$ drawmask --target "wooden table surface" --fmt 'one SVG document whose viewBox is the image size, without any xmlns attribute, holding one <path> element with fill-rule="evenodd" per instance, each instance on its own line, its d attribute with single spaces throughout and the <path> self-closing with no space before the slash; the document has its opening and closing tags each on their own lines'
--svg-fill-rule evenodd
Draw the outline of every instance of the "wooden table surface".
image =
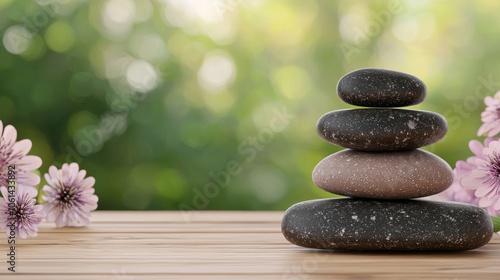
<svg viewBox="0 0 500 280">
<path fill-rule="evenodd" d="M 474 251 L 455 253 L 365 253 L 325 252 L 297 247 L 287 242 L 280 232 L 280 222 L 283 212 L 240 212 L 228 211 L 212 212 L 157 212 L 100 211 L 93 213 L 91 226 L 85 228 L 54 228 L 52 224 L 42 224 L 38 237 L 25 240 L 17 239 L 16 256 L 16 273 L 8 272 L 6 263 L 7 237 L 1 244 L 0 279 L 48 279 L 52 280 L 103 279 L 129 280 L 138 279 L 359 279 L 500 279 L 500 238 L 497 234 L 488 245 Z"/>
</svg>

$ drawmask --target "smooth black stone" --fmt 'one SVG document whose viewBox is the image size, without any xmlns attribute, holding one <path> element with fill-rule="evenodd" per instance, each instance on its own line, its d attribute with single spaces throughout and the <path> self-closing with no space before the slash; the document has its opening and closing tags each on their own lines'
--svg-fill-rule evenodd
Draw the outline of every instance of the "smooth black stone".
<svg viewBox="0 0 500 280">
<path fill-rule="evenodd" d="M 327 113 L 320 118 L 317 125 L 317 133 L 328 142 L 337 145 L 348 148 L 365 151 L 397 151 L 413 149 L 429 145 L 438 141 L 444 137 L 447 131 L 447 123 L 444 117 L 436 113 L 425 111 L 394 109 L 349 109 L 334 111 Z"/>
<path fill-rule="evenodd" d="M 420 200 L 405 200 L 385 201 L 349 198 L 323 199 L 307 201 L 293 205 L 286 211 L 282 221 L 282 232 L 286 239 L 294 244 L 308 248 L 371 251 L 458 251 L 474 249 L 487 244 L 493 235 L 493 224 L 491 218 L 483 209 L 469 204 L 450 202 L 443 202 Z"/>
<path fill-rule="evenodd" d="M 426 96 L 426 85 L 418 78 L 408 74 L 391 70 L 371 68 L 366 68 L 353 71 L 343 76 L 339 81 L 337 87 L 337 91 L 340 99 L 347 103 L 358 106 L 375 107 L 398 107 L 414 105 L 422 102 Z"/>
</svg>

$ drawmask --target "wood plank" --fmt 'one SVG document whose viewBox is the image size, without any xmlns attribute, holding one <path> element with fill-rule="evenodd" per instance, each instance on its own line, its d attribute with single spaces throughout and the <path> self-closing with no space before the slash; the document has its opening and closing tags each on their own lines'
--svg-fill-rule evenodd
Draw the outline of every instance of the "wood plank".
<svg viewBox="0 0 500 280">
<path fill-rule="evenodd" d="M 455 253 L 369 253 L 327 252 L 302 248 L 290 244 L 281 236 L 280 225 L 282 212 L 211 211 L 193 213 L 187 221 L 183 213 L 172 211 L 131 212 L 123 211 L 97 211 L 92 218 L 93 224 L 85 228 L 56 228 L 52 225 L 44 223 L 40 228 L 38 237 L 25 240 L 17 239 L 17 273 L 7 272 L 6 258 L 7 248 L 6 238 L 1 243 L 0 252 L 3 257 L 0 267 L 0 279 L 204 279 L 329 279 L 336 278 L 385 279 L 427 279 L 500 278 L 500 236 L 496 235 L 489 244 L 477 250 Z"/>
</svg>

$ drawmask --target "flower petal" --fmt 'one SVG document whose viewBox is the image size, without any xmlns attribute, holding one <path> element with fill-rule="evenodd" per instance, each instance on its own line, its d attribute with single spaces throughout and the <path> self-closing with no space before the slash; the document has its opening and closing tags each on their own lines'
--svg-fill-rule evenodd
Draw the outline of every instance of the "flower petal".
<svg viewBox="0 0 500 280">
<path fill-rule="evenodd" d="M 489 137 L 492 137 L 496 135 L 500 132 L 500 121 L 495 121 L 495 125 L 493 126 L 488 134 Z"/>
<path fill-rule="evenodd" d="M 475 178 L 473 177 L 469 176 L 463 177 L 460 181 L 461 186 L 465 189 L 468 190 L 476 190 L 480 185 L 482 183 Z"/>
<path fill-rule="evenodd" d="M 478 156 L 482 155 L 482 151 L 484 148 L 483 144 L 480 142 L 476 140 L 473 140 L 469 142 L 469 147 L 472 152 L 477 156 Z"/>
<path fill-rule="evenodd" d="M 482 197 L 479 201 L 479 206 L 484 208 L 487 207 L 488 207 L 494 204 L 495 202 L 494 200 L 487 197 Z"/>
<path fill-rule="evenodd" d="M 22 165 L 23 170 L 27 171 L 31 171 L 36 170 L 42 165 L 42 161 L 40 157 L 31 155 L 27 155 L 22 158 L 23 159 L 17 162 L 20 165 Z"/>
<path fill-rule="evenodd" d="M 491 185 L 482 185 L 476 189 L 475 194 L 478 197 L 482 197 L 486 196 L 490 193 L 494 191 L 495 187 Z"/>
<path fill-rule="evenodd" d="M 3 133 L 2 140 L 2 144 L 6 145 L 10 147 L 15 143 L 17 136 L 17 130 L 11 125 L 7 125 L 4 130 Z"/>
</svg>

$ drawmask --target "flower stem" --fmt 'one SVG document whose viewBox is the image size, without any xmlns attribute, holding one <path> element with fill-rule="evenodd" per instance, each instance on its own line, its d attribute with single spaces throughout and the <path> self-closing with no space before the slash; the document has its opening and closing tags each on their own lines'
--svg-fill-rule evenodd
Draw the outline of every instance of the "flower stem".
<svg viewBox="0 0 500 280">
<path fill-rule="evenodd" d="M 499 232 L 500 230 L 500 216 L 496 217 L 492 217 L 492 219 L 494 227 L 493 231 L 495 232 Z"/>
</svg>

